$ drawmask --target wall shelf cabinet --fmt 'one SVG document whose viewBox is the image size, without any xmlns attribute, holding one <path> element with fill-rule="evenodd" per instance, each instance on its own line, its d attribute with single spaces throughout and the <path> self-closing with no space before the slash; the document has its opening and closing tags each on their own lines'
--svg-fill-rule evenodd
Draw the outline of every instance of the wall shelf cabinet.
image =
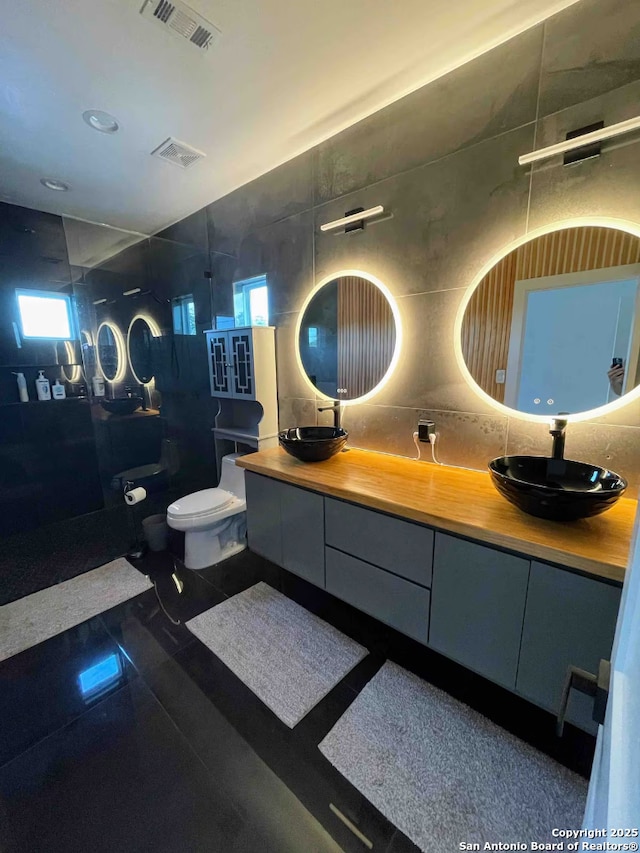
<svg viewBox="0 0 640 853">
<path fill-rule="evenodd" d="M 277 446 L 278 422 L 274 327 L 253 326 L 226 330 L 208 330 L 206 335 L 211 395 L 220 401 L 213 431 L 216 450 L 216 461 L 220 471 L 220 458 L 236 449 L 247 450 L 259 450 Z"/>
</svg>

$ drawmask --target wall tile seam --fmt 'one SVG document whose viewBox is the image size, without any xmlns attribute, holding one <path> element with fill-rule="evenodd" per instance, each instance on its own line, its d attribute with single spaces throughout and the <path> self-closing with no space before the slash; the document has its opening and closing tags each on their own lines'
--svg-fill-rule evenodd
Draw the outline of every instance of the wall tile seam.
<svg viewBox="0 0 640 853">
<path fill-rule="evenodd" d="M 539 114 L 537 121 L 541 122 L 569 111 L 583 106 L 591 101 L 609 97 L 620 92 L 626 88 L 636 86 L 640 83 L 640 75 L 639 77 L 601 93 L 553 111 L 546 113 Z"/>
<path fill-rule="evenodd" d="M 237 260 L 237 256 L 227 252 L 223 252 L 218 250 L 209 250 L 208 253 L 210 260 L 214 259 L 210 256 L 220 256 L 231 259 Z"/>
<path fill-rule="evenodd" d="M 259 225 L 254 225 L 243 231 L 243 236 L 255 235 L 276 225 L 284 223 L 289 220 L 297 218 L 309 213 L 313 213 L 315 208 L 312 206 L 299 211 Z M 237 256 L 229 253 L 213 249 L 210 253 L 214 254 L 223 255 L 237 260 Z"/>
<path fill-rule="evenodd" d="M 602 420 L 596 419 L 592 420 L 586 420 L 577 423 L 592 426 L 604 427 L 608 429 L 616 429 L 640 431 L 640 424 L 636 425 L 628 424 L 618 424 L 608 423 Z M 572 425 L 570 422 L 566 429 L 571 430 Z M 625 410 L 622 408 L 621 412 Z"/>
<path fill-rule="evenodd" d="M 506 415 L 496 412 L 496 414 L 489 414 L 465 410 L 449 409 L 440 409 L 427 406 L 406 406 L 378 403 L 374 403 L 367 401 L 366 403 L 358 404 L 379 409 L 391 409 L 405 411 L 438 413 L 442 414 L 467 415 L 474 417 L 491 418 L 491 419 L 507 421 L 510 418 Z"/>
<path fill-rule="evenodd" d="M 316 205 L 314 209 L 315 211 L 355 194 L 377 186 L 382 183 L 398 177 L 408 175 L 416 171 L 436 164 L 460 154 L 501 138 L 536 124 L 535 118 L 495 135 L 470 143 L 438 157 L 388 175 L 361 187 L 331 198 Z M 517 165 L 517 159 L 513 162 Z"/>
<path fill-rule="evenodd" d="M 534 128 L 533 145 L 534 151 L 537 147 L 537 142 L 539 129 L 541 90 L 544 65 L 545 45 L 547 34 L 547 20 L 542 22 L 542 34 L 540 50 L 537 90 L 536 97 L 535 124 Z M 524 233 L 528 233 L 529 229 L 531 206 L 533 191 L 534 167 L 529 169 L 529 183 Z"/>
<path fill-rule="evenodd" d="M 509 129 L 500 133 L 458 148 L 441 156 L 393 173 L 356 189 L 317 203 L 315 197 L 315 174 L 312 189 L 312 205 L 292 214 L 268 220 L 262 224 L 251 227 L 243 233 L 248 234 L 257 233 L 265 229 L 310 212 L 316 212 L 327 206 L 357 193 L 365 191 L 389 180 L 406 175 L 431 165 L 435 164 L 481 145 L 500 138 L 537 123 L 535 119 Z M 237 256 L 210 248 L 209 252 L 234 258 Z M 204 210 L 229 196 L 224 196 L 211 202 L 199 210 Z M 237 192 L 245 187 L 249 187 L 252 182 L 232 191 Z M 194 211 L 194 215 L 200 211 Z M 316 149 L 309 149 L 310 152 Z M 263 176 L 259 176 L 256 181 Z"/>
</svg>

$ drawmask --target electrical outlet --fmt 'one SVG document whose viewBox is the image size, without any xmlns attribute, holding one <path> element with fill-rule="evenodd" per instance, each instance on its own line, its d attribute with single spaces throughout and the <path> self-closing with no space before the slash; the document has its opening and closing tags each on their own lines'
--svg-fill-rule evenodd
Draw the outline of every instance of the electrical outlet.
<svg viewBox="0 0 640 853">
<path fill-rule="evenodd" d="M 496 384 L 505 384 L 506 380 L 506 369 L 497 369 L 496 371 L 495 380 Z"/>
<path fill-rule="evenodd" d="M 418 437 L 419 441 L 429 443 L 429 434 L 434 433 L 435 431 L 435 424 L 432 420 L 424 419 L 419 419 L 418 424 Z"/>
</svg>

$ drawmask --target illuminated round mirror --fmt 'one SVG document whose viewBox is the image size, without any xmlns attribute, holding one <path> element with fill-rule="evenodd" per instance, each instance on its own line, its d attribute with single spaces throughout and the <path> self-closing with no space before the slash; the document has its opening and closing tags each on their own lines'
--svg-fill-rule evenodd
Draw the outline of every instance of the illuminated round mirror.
<svg viewBox="0 0 640 853">
<path fill-rule="evenodd" d="M 323 396 L 348 402 L 360 401 L 370 397 L 387 381 L 399 357 L 401 340 L 399 316 L 396 304 L 386 287 L 372 276 L 355 271 L 344 271 L 320 281 L 307 299 L 299 316 L 297 332 L 297 353 L 300 367 L 308 383 Z"/>
<path fill-rule="evenodd" d="M 105 379 L 111 382 L 121 381 L 124 377 L 126 368 L 123 337 L 118 328 L 110 322 L 103 322 L 99 327 L 97 333 L 97 359 L 99 368 Z"/>
<path fill-rule="evenodd" d="M 160 335 L 160 330 L 150 317 L 139 315 L 133 318 L 129 326 L 127 338 L 127 347 L 131 369 L 136 380 L 141 384 L 148 384 L 154 377 L 154 353 L 152 339 Z"/>
<path fill-rule="evenodd" d="M 58 341 L 56 344 L 56 351 L 57 361 L 61 368 L 62 378 L 71 383 L 77 383 L 82 379 L 81 360 L 77 351 L 77 345 L 75 341 Z"/>
<path fill-rule="evenodd" d="M 547 233 L 537 232 L 510 249 L 473 284 L 459 314 L 457 328 L 461 365 L 479 392 L 509 410 L 546 419 L 559 413 L 583 416 L 618 407 L 640 391 L 640 229 L 598 222 L 557 228 Z"/>
</svg>

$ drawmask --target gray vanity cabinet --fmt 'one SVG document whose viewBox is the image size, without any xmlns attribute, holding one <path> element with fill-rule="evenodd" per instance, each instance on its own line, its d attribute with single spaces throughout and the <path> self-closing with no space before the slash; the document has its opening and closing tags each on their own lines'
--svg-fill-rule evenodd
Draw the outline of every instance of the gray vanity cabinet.
<svg viewBox="0 0 640 853">
<path fill-rule="evenodd" d="M 324 568 L 324 513 L 322 496 L 276 480 L 246 471 L 245 476 L 247 503 L 247 531 L 249 548 L 256 553 L 321 587 L 325 587 Z"/>
<path fill-rule="evenodd" d="M 600 659 L 610 659 L 621 592 L 620 588 L 538 562 L 532 562 L 516 690 L 526 698 L 556 714 L 568 665 L 573 665 L 597 674 Z M 593 700 L 572 690 L 566 719 L 594 733 L 598 727 L 592 720 Z"/>
<path fill-rule="evenodd" d="M 319 494 L 283 484 L 281 495 L 282 567 L 304 578 L 317 586 L 324 588 L 325 584 L 324 535 L 324 498 Z"/>
<path fill-rule="evenodd" d="M 281 497 L 282 493 L 288 486 L 276 480 L 245 471 L 245 481 L 247 512 L 247 528 L 248 544 L 251 550 L 278 565 L 282 565 Z"/>
<path fill-rule="evenodd" d="M 435 544 L 429 641 L 431 647 L 467 667 L 512 690 L 515 685 L 530 563 L 525 559 L 437 532 Z"/>
<path fill-rule="evenodd" d="M 330 593 L 407 635 L 423 643 L 427 644 L 428 632 L 430 591 L 424 588 L 340 551 L 326 547 L 326 588 Z"/>
<path fill-rule="evenodd" d="M 434 533 L 431 529 L 368 509 L 326 497 L 325 502 L 326 536 L 327 545 L 352 555 L 383 569 L 427 587 L 431 585 Z"/>
</svg>

